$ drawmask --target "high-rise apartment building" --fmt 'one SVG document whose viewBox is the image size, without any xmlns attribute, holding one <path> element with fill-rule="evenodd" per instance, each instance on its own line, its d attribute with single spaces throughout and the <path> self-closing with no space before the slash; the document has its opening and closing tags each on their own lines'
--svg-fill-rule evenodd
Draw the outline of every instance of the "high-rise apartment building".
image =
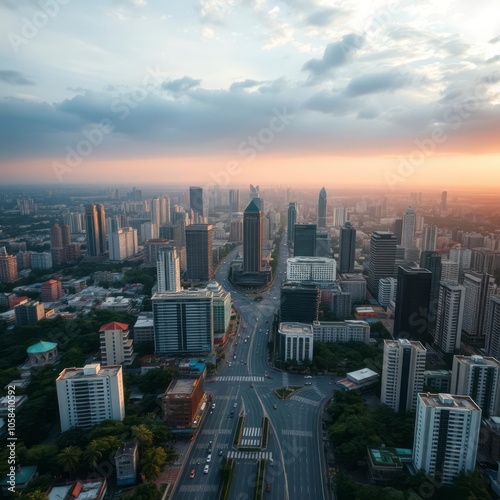
<svg viewBox="0 0 500 500">
<path fill-rule="evenodd" d="M 489 313 L 486 328 L 486 340 L 485 349 L 487 355 L 500 360 L 500 297 L 494 295 L 490 300 Z"/>
<path fill-rule="evenodd" d="M 405 248 L 415 248 L 415 241 L 416 221 L 417 217 L 415 212 L 412 207 L 408 207 L 403 216 L 402 239 L 401 245 Z"/>
<path fill-rule="evenodd" d="M 289 205 L 288 210 L 287 233 L 287 238 L 289 243 L 294 243 L 295 228 L 297 217 L 297 207 L 295 202 L 291 202 Z"/>
<path fill-rule="evenodd" d="M 144 265 L 147 267 L 156 267 L 159 256 L 161 250 L 170 248 L 175 245 L 175 242 L 170 239 L 161 238 L 157 239 L 150 239 L 145 242 L 143 248 L 143 253 Z"/>
<path fill-rule="evenodd" d="M 212 225 L 204 224 L 192 224 L 187 226 L 185 231 L 186 239 L 187 275 L 188 280 L 192 280 L 209 281 L 213 276 L 213 257 L 212 253 L 213 237 L 213 229 Z"/>
<path fill-rule="evenodd" d="M 186 354 L 199 354 L 211 352 L 213 345 L 213 297 L 210 291 L 183 291 L 181 292 L 169 292 L 155 293 L 152 298 L 154 325 L 154 333 L 155 353 L 161 355 Z"/>
<path fill-rule="evenodd" d="M 294 257 L 304 256 L 308 256 L 312 257 L 316 255 L 316 229 L 317 229 L 315 224 L 295 224 L 294 235 Z"/>
<path fill-rule="evenodd" d="M 484 357 L 476 355 L 470 356 L 454 355 L 453 362 L 450 392 L 453 394 L 457 394 L 470 396 L 478 406 L 482 409 L 482 413 L 485 418 L 492 416 L 498 416 L 500 408 L 500 362 L 496 359 L 492 357 Z"/>
<path fill-rule="evenodd" d="M 335 208 L 334 206 L 333 217 L 333 223 L 334 227 L 339 228 L 341 228 L 345 223 L 347 219 L 346 214 L 346 208 L 343 206 L 336 206 Z"/>
<path fill-rule="evenodd" d="M 167 196 L 163 196 L 160 200 L 160 227 L 162 227 L 171 222 L 171 207 L 170 198 Z"/>
<path fill-rule="evenodd" d="M 378 295 L 378 300 L 379 304 L 385 307 L 389 306 L 391 302 L 395 303 L 396 299 L 397 287 L 397 279 L 390 277 L 388 278 L 382 278 L 379 280 Z"/>
<path fill-rule="evenodd" d="M 420 341 L 424 343 L 428 340 L 427 335 L 429 324 L 429 304 L 431 289 L 432 274 L 428 269 L 418 268 L 414 268 L 407 266 L 400 266 L 398 270 L 395 317 L 394 322 L 394 338 L 407 338 Z"/>
<path fill-rule="evenodd" d="M 16 306 L 15 306 L 14 310 L 15 312 L 16 326 L 19 327 L 31 324 L 34 324 L 41 320 L 45 318 L 45 312 L 43 304 L 37 301 L 31 300 L 27 302 Z"/>
<path fill-rule="evenodd" d="M 344 225 L 340 230 L 339 255 L 339 273 L 354 273 L 356 238 L 356 231 L 350 221 L 346 221 Z"/>
<path fill-rule="evenodd" d="M 425 225 L 422 237 L 422 251 L 435 251 L 436 249 L 438 228 L 433 225 Z"/>
<path fill-rule="evenodd" d="M 112 322 L 100 327 L 100 347 L 102 362 L 102 366 L 119 365 L 130 365 L 133 361 L 133 340 L 129 338 L 129 328 L 127 324 L 116 322 Z"/>
<path fill-rule="evenodd" d="M 318 229 L 326 229 L 327 204 L 327 194 L 324 186 L 319 193 L 318 205 L 317 224 Z"/>
<path fill-rule="evenodd" d="M 138 243 L 137 230 L 131 227 L 124 227 L 126 228 L 121 228 L 116 231 L 111 233 L 109 243 L 109 260 L 112 261 L 121 262 L 137 254 L 138 252 Z"/>
<path fill-rule="evenodd" d="M 174 246 L 169 248 L 163 248 L 158 255 L 157 268 L 157 280 L 158 292 L 179 292 L 182 290 L 180 276 L 180 259 L 176 247 Z"/>
<path fill-rule="evenodd" d="M 383 369 L 381 395 L 381 402 L 385 404 L 397 412 L 410 412 L 415 411 L 417 403 L 417 394 L 423 390 L 424 375 L 426 356 L 426 350 L 420 342 L 406 339 L 400 339 L 396 340 L 384 340 Z"/>
<path fill-rule="evenodd" d="M 370 252 L 368 260 L 368 288 L 374 297 L 378 295 L 379 279 L 387 277 L 395 277 L 396 243 L 396 238 L 394 234 L 390 232 L 374 231 L 371 236 L 370 247 Z"/>
<path fill-rule="evenodd" d="M 258 272 L 261 270 L 263 235 L 263 216 L 262 212 L 253 199 L 244 211 L 243 222 L 243 272 Z"/>
<path fill-rule="evenodd" d="M 159 229 L 161 225 L 161 203 L 159 198 L 155 198 L 151 200 L 151 220 L 150 218 L 151 224 L 151 239 L 155 239 L 159 238 Z"/>
<path fill-rule="evenodd" d="M 436 323 L 434 335 L 434 344 L 444 353 L 452 353 L 460 348 L 464 309 L 465 297 L 465 289 L 463 286 L 441 280 L 439 289 L 438 302 L 436 317 Z"/>
<path fill-rule="evenodd" d="M 459 265 L 458 263 L 448 259 L 441 259 L 441 280 L 449 282 L 449 283 L 458 284 L 459 276 Z"/>
<path fill-rule="evenodd" d="M 61 282 L 59 279 L 51 279 L 41 284 L 41 290 L 40 288 L 41 294 L 41 302 L 54 302 L 58 300 L 64 295 Z"/>
<path fill-rule="evenodd" d="M 477 450 L 481 421 L 481 409 L 469 396 L 442 394 L 420 393 L 418 397 L 413 450 L 413 464 L 416 470 L 422 470 L 430 477 L 446 485 L 452 484 L 454 479 L 461 473 L 469 474 L 475 470 Z"/>
<path fill-rule="evenodd" d="M 0 283 L 10 283 L 16 281 L 18 278 L 18 264 L 16 256 L 8 254 L 5 247 L 0 247 Z"/>
<path fill-rule="evenodd" d="M 496 286 L 493 277 L 485 273 L 467 272 L 464 275 L 463 285 L 465 288 L 465 296 L 463 330 L 468 341 L 473 344 L 483 346 L 486 338 L 486 321 L 488 317 L 491 297 L 495 294 Z"/>
<path fill-rule="evenodd" d="M 450 249 L 449 255 L 449 259 L 459 264 L 459 270 L 471 269 L 471 264 L 472 252 L 470 249 L 461 247 L 462 246 L 458 246 Z"/>
<path fill-rule="evenodd" d="M 87 251 L 87 255 L 92 256 L 98 256 L 106 253 L 106 223 L 104 206 L 101 204 L 91 204 L 85 206 L 85 221 L 86 229 Z"/>
<path fill-rule="evenodd" d="M 89 428 L 105 420 L 113 420 L 122 421 L 125 416 L 124 391 L 121 366 L 110 366 L 102 367 L 99 363 L 86 365 L 82 368 L 67 368 L 62 371 L 56 381 L 56 385 L 60 419 L 61 431 L 64 432 L 72 428 L 78 427 Z"/>
</svg>

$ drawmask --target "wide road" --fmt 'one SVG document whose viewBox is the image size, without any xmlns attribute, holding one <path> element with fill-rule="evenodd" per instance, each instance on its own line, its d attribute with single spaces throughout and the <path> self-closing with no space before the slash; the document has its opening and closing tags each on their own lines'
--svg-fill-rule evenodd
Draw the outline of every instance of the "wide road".
<svg viewBox="0 0 500 500">
<path fill-rule="evenodd" d="M 207 412 L 202 429 L 194 443 L 174 496 L 178 500 L 205 500 L 217 498 L 220 482 L 218 472 L 220 461 L 223 456 L 235 459 L 237 463 L 229 497 L 233 500 L 245 500 L 253 498 L 258 458 L 268 459 L 265 479 L 267 499 L 314 500 L 330 498 L 326 492 L 326 472 L 323 456 L 323 438 L 321 426 L 321 407 L 331 397 L 334 388 L 330 377 L 314 377 L 310 379 L 276 370 L 269 364 L 268 353 L 269 331 L 275 314 L 279 307 L 280 287 L 286 276 L 286 260 L 288 253 L 285 234 L 282 240 L 276 278 L 269 290 L 260 294 L 263 300 L 256 303 L 254 295 L 235 290 L 227 279 L 230 262 L 236 255 L 238 249 L 231 253 L 220 266 L 216 274 L 217 281 L 230 292 L 241 319 L 239 331 L 226 350 L 225 360 L 214 379 L 206 381 L 205 390 L 213 394 L 215 407 Z M 243 439 L 248 447 L 259 443 L 263 415 L 268 415 L 270 422 L 270 434 L 267 448 L 261 451 L 243 452 L 233 449 L 232 442 L 239 414 L 245 416 Z M 272 391 L 275 387 L 299 385 L 304 387 L 289 400 L 279 400 Z M 212 452 L 208 465 L 206 462 L 209 448 Z M 207 464 L 209 472 L 203 473 Z"/>
</svg>

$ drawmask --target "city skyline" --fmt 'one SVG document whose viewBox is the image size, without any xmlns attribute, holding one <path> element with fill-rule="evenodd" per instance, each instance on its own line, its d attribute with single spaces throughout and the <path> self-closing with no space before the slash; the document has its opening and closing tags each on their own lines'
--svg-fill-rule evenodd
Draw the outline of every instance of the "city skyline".
<svg viewBox="0 0 500 500">
<path fill-rule="evenodd" d="M 328 176 L 336 186 L 350 186 L 354 174 L 358 187 L 384 187 L 396 192 L 433 186 L 437 189 L 475 189 L 500 183 L 498 140 L 500 39 L 492 4 L 471 5 L 463 0 L 432 7 L 373 3 L 361 9 L 353 0 L 334 7 L 321 1 L 304 3 L 269 1 L 240 2 L 192 1 L 178 5 L 157 5 L 144 0 L 116 1 L 107 6 L 92 0 L 84 5 L 54 1 L 56 9 L 47 13 L 36 1 L 2 2 L 0 25 L 8 36 L 0 49 L 4 64 L 0 72 L 1 120 L 5 132 L 0 140 L 0 168 L 4 183 L 77 184 L 91 180 L 107 183 L 126 178 L 128 182 L 172 183 L 181 171 L 183 183 L 235 186 L 260 181 L 306 186 L 327 185 Z M 32 22 L 42 16 L 46 22 Z"/>
</svg>

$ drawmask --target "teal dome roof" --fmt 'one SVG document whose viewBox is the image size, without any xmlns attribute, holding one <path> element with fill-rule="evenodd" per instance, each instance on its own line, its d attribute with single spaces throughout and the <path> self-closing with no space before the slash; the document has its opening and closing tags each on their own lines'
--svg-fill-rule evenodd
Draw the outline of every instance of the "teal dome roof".
<svg viewBox="0 0 500 500">
<path fill-rule="evenodd" d="M 27 352 L 29 354 L 33 354 L 44 353 L 49 351 L 57 347 L 57 343 L 49 342 L 45 341 L 41 341 L 28 347 Z"/>
</svg>

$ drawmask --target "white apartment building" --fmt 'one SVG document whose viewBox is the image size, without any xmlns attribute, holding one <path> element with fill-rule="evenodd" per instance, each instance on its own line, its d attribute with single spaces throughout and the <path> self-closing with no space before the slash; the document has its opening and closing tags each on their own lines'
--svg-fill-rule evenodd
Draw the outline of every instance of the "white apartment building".
<svg viewBox="0 0 500 500">
<path fill-rule="evenodd" d="M 138 243 L 137 230 L 131 227 L 125 227 L 111 233 L 109 239 L 109 259 L 112 261 L 121 262 L 137 254 L 138 252 Z"/>
<path fill-rule="evenodd" d="M 467 248 L 458 247 L 450 249 L 449 255 L 449 259 L 459 264 L 459 268 L 463 270 L 464 269 L 470 269 L 471 265 L 472 251 Z"/>
<path fill-rule="evenodd" d="M 176 247 L 162 248 L 158 253 L 157 268 L 158 292 L 166 292 L 170 291 L 174 292 L 178 292 L 182 290 L 180 276 L 180 259 Z"/>
<path fill-rule="evenodd" d="M 313 357 L 313 330 L 312 325 L 308 324 L 291 322 L 284 322 L 279 325 L 277 341 L 277 350 L 282 361 L 296 361 L 300 363 L 307 359 L 312 361 Z"/>
<path fill-rule="evenodd" d="M 389 306 L 391 302 L 395 304 L 397 289 L 397 279 L 389 277 L 379 279 L 378 300 L 379 304 L 385 307 Z"/>
<path fill-rule="evenodd" d="M 486 340 L 485 349 L 487 355 L 500 359 L 500 297 L 495 296 L 490 299 L 489 315 L 486 326 Z"/>
<path fill-rule="evenodd" d="M 459 278 L 459 266 L 458 262 L 453 261 L 449 259 L 441 259 L 441 280 L 449 282 L 454 284 L 458 284 Z"/>
<path fill-rule="evenodd" d="M 435 331 L 434 342 L 443 353 L 451 353 L 460 348 L 461 337 L 463 321 L 465 294 L 465 288 L 460 285 L 456 285 L 445 281 L 441 281 L 439 287 L 438 306 Z"/>
<path fill-rule="evenodd" d="M 485 418 L 492 416 L 499 416 L 500 406 L 500 362 L 494 358 L 475 355 L 471 356 L 460 356 L 458 355 L 453 358 L 452 376 L 450 390 L 451 394 L 457 394 L 470 396 L 481 409 Z"/>
<path fill-rule="evenodd" d="M 332 322 L 323 322 L 315 321 L 312 325 L 314 340 L 320 342 L 331 342 L 335 343 L 356 341 L 368 343 L 370 339 L 370 327 L 368 323 L 364 321 L 354 320 L 344 320 L 346 321 Z"/>
<path fill-rule="evenodd" d="M 56 381 L 56 385 L 61 427 L 62 432 L 75 427 L 90 427 L 104 420 L 117 420 L 122 421 L 125 416 L 124 392 L 121 366 L 112 366 L 102 367 L 99 363 L 86 365 L 82 368 L 67 368 L 62 371 Z"/>
<path fill-rule="evenodd" d="M 381 402 L 385 404 L 397 412 L 411 412 L 416 410 L 417 394 L 423 390 L 424 375 L 426 356 L 426 349 L 420 342 L 403 339 L 396 340 L 384 340 L 384 351 L 381 396 Z"/>
<path fill-rule="evenodd" d="M 287 281 L 293 282 L 310 281 L 316 281 L 331 282 L 336 280 L 336 262 L 334 259 L 323 257 L 295 257 L 287 259 Z"/>
<path fill-rule="evenodd" d="M 105 325 L 100 328 L 100 346 L 102 361 L 102 365 L 106 366 L 117 365 L 130 365 L 133 360 L 133 340 L 129 338 L 129 329 L 127 324 L 116 322 L 112 322 Z"/>
<path fill-rule="evenodd" d="M 422 470 L 429 476 L 445 484 L 451 484 L 456 476 L 462 473 L 469 473 L 474 472 L 481 421 L 481 409 L 469 396 L 442 394 L 420 393 L 417 399 L 417 410 L 415 426 L 413 453 L 413 465 L 418 470 Z"/>
</svg>

